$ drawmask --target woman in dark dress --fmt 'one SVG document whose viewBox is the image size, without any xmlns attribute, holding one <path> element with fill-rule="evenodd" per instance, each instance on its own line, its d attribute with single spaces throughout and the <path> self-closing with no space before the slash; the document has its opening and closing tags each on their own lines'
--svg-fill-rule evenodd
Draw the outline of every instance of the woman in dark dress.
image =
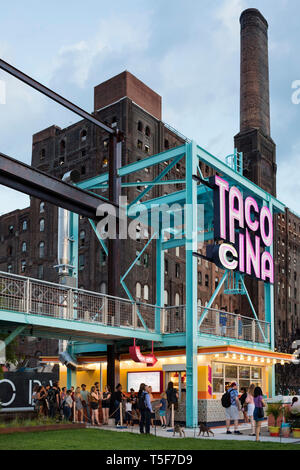
<svg viewBox="0 0 300 470">
<path fill-rule="evenodd" d="M 110 388 L 107 384 L 103 393 L 102 404 L 103 421 L 103 425 L 108 425 L 109 413 L 110 404 L 111 392 Z"/>
</svg>

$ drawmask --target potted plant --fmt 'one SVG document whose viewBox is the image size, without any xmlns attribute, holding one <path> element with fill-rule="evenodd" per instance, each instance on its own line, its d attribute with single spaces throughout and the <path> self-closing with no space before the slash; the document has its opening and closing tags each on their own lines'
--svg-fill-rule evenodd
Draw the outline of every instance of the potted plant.
<svg viewBox="0 0 300 470">
<path fill-rule="evenodd" d="M 282 407 L 282 402 L 276 402 L 272 403 L 268 403 L 268 406 L 266 412 L 267 416 L 273 416 L 274 420 L 274 426 L 269 426 L 270 437 L 271 436 L 278 437 L 280 432 L 280 426 L 277 426 L 278 418 L 282 415 L 283 405 Z"/>
<path fill-rule="evenodd" d="M 296 438 L 300 438 L 300 412 L 296 411 L 295 412 L 291 411 L 290 414 L 289 421 L 291 428 L 293 432 L 293 437 Z"/>
<path fill-rule="evenodd" d="M 290 410 L 288 406 L 284 406 L 283 409 L 284 422 L 282 422 L 281 426 L 282 432 L 282 436 L 285 437 L 289 437 L 290 435 L 291 427 L 290 422 L 290 418 L 291 414 Z"/>
</svg>

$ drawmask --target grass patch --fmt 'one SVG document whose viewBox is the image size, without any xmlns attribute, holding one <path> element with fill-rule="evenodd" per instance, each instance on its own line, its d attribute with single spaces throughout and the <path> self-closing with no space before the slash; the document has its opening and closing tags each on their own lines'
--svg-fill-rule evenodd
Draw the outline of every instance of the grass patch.
<svg viewBox="0 0 300 470">
<path fill-rule="evenodd" d="M 24 434 L 18 433 L 7 435 L 2 435 L 0 441 L 0 450 L 300 450 L 300 445 L 294 444 L 280 444 L 268 442 L 264 442 L 256 443 L 252 441 L 225 441 L 188 438 L 184 439 L 176 439 L 135 434 L 126 432 L 122 433 L 112 431 L 108 431 L 89 429 L 75 429 L 68 431 L 55 431 L 37 432 L 33 433 L 29 432 Z"/>
<path fill-rule="evenodd" d="M 47 417 L 40 417 L 42 418 L 30 419 L 25 419 L 17 418 L 13 420 L 6 422 L 0 422 L 0 428 L 22 427 L 31 426 L 53 425 L 54 424 L 66 423 L 66 421 L 59 421 L 55 419 Z"/>
</svg>

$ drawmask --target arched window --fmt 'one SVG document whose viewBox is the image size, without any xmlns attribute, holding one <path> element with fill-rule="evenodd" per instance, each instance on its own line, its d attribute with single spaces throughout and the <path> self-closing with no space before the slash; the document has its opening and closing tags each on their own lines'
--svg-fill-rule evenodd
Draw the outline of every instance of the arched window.
<svg viewBox="0 0 300 470">
<path fill-rule="evenodd" d="M 138 126 L 137 127 L 138 131 L 142 132 L 143 130 L 143 123 L 140 121 L 138 121 Z"/>
<path fill-rule="evenodd" d="M 43 202 L 40 202 L 40 204 L 39 209 L 40 213 L 44 213 L 45 211 L 45 202 L 41 201 Z"/>
<path fill-rule="evenodd" d="M 145 131 L 145 135 L 148 137 L 150 137 L 151 133 L 150 127 L 148 126 L 146 126 Z"/>
<path fill-rule="evenodd" d="M 40 232 L 44 232 L 45 228 L 45 221 L 44 219 L 40 219 L 39 225 L 40 231 Z"/>
<path fill-rule="evenodd" d="M 105 294 L 107 294 L 107 286 L 106 282 L 101 282 L 100 287 L 100 293 Z"/>
<path fill-rule="evenodd" d="M 40 258 L 44 257 L 45 253 L 45 244 L 42 240 L 39 244 L 39 256 Z"/>
<path fill-rule="evenodd" d="M 149 286 L 146 284 L 145 283 L 144 290 L 144 300 L 148 301 L 149 299 Z"/>
<path fill-rule="evenodd" d="M 167 306 L 168 304 L 168 291 L 166 290 L 164 290 L 164 305 Z"/>
<path fill-rule="evenodd" d="M 87 133 L 86 129 L 83 129 L 80 134 L 80 138 L 81 142 L 85 142 L 87 138 Z"/>
<path fill-rule="evenodd" d="M 7 267 L 7 272 L 10 273 L 12 272 L 12 264 L 9 264 Z"/>
<path fill-rule="evenodd" d="M 141 298 L 141 285 L 138 281 L 136 284 L 136 298 L 139 299 Z"/>
<path fill-rule="evenodd" d="M 26 262 L 27 261 L 23 260 L 21 262 L 21 272 L 25 272 L 26 268 Z"/>
<path fill-rule="evenodd" d="M 22 226 L 22 230 L 25 231 L 26 231 L 28 227 L 27 220 L 24 220 Z"/>
<path fill-rule="evenodd" d="M 23 242 L 22 245 L 21 250 L 22 252 L 26 252 L 27 250 L 27 246 L 26 242 Z"/>
<path fill-rule="evenodd" d="M 175 306 L 179 306 L 180 304 L 180 297 L 179 293 L 176 293 L 175 296 Z"/>
<path fill-rule="evenodd" d="M 59 146 L 60 151 L 60 155 L 63 155 L 65 152 L 66 147 L 65 140 L 61 140 L 60 143 L 60 148 Z"/>
<path fill-rule="evenodd" d="M 14 230 L 14 226 L 12 225 L 10 225 L 8 229 L 9 233 L 9 234 L 13 234 Z"/>
<path fill-rule="evenodd" d="M 80 239 L 80 244 L 82 247 L 85 243 L 85 230 L 81 230 L 80 233 L 79 237 Z"/>
</svg>

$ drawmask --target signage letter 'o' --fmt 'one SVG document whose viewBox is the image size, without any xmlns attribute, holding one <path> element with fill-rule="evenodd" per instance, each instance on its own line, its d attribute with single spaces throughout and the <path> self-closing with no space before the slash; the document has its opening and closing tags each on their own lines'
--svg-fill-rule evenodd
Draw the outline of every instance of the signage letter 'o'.
<svg viewBox="0 0 300 470">
<path fill-rule="evenodd" d="M 0 385 L 5 382 L 11 385 L 12 389 L 12 398 L 7 402 L 2 402 L 2 406 L 8 406 L 15 400 L 16 394 L 16 388 L 13 382 L 7 379 L 4 379 L 0 380 Z"/>
</svg>

